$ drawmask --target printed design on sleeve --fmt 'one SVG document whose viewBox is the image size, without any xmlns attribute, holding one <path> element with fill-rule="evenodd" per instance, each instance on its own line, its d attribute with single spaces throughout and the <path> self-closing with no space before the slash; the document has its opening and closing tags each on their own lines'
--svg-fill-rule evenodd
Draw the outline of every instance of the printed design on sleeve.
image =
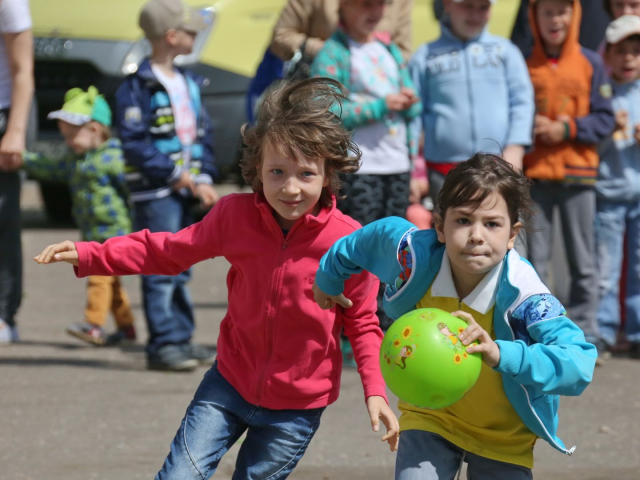
<svg viewBox="0 0 640 480">
<path fill-rule="evenodd" d="M 527 329 L 539 322 L 563 316 L 566 316 L 566 310 L 562 304 L 551 294 L 541 294 L 531 296 L 519 306 L 512 315 L 511 324 L 517 339 L 523 340 L 526 344 L 531 344 L 531 339 Z"/>
<path fill-rule="evenodd" d="M 398 261 L 401 266 L 402 270 L 395 282 L 396 291 L 399 291 L 406 283 L 409 279 L 411 275 L 413 267 L 413 261 L 408 239 L 413 230 L 410 230 L 405 233 L 399 244 L 397 256 Z"/>
</svg>

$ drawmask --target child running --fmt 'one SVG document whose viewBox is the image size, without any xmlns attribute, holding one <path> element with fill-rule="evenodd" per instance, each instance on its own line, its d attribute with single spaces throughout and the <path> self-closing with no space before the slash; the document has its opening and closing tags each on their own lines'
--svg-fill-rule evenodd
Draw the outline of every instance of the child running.
<svg viewBox="0 0 640 480">
<path fill-rule="evenodd" d="M 72 153 L 69 157 L 50 159 L 34 153 L 24 153 L 23 158 L 23 167 L 33 178 L 69 182 L 73 203 L 73 215 L 84 241 L 103 242 L 112 237 L 125 235 L 131 232 L 128 190 L 125 183 L 124 160 L 119 140 L 112 138 L 110 129 L 112 116 L 111 111 L 104 97 L 92 85 L 86 92 L 76 87 L 65 94 L 63 109 L 49 113 L 48 119 L 58 119 L 58 127 Z M 94 345 L 116 345 L 135 341 L 136 335 L 129 298 L 118 276 L 92 275 L 87 278 L 87 301 L 84 313 L 84 321 L 71 324 L 66 330 L 69 334 Z M 110 311 L 113 315 L 118 329 L 108 336 L 103 329 Z"/>
<path fill-rule="evenodd" d="M 352 275 L 366 269 L 387 284 L 384 301 L 387 314 L 396 318 L 416 308 L 434 307 L 450 312 L 470 324 L 459 336 L 468 353 L 481 353 L 484 362 L 477 384 L 463 399 L 446 408 L 434 410 L 422 409 L 400 402 L 400 438 L 395 479 L 400 480 L 452 479 L 466 461 L 470 479 L 532 479 L 533 447 L 539 436 L 563 453 L 571 454 L 575 447 L 568 450 L 557 436 L 559 395 L 579 395 L 591 381 L 596 359 L 596 347 L 586 342 L 582 331 L 566 316 L 564 308 L 539 279 L 534 269 L 513 248 L 521 226 L 519 220 L 530 214 L 529 181 L 496 155 L 479 153 L 451 170 L 439 195 L 435 230 L 419 230 L 401 218 L 389 218 L 373 223 L 338 241 L 322 259 L 313 289 L 317 303 L 324 308 L 352 303 L 342 284 Z M 476 339 L 481 343 L 469 347 Z"/>
<path fill-rule="evenodd" d="M 218 337 L 217 362 L 206 374 L 191 403 L 172 444 L 171 451 L 156 479 L 203 479 L 212 477 L 222 456 L 247 431 L 238 457 L 234 479 L 285 479 L 293 471 L 318 428 L 324 408 L 338 398 L 342 365 L 339 335 L 343 328 L 353 345 L 374 432 L 378 430 L 379 417 L 388 428 L 383 440 L 396 450 L 398 423 L 387 403 L 378 358 L 382 335 L 375 312 L 378 281 L 367 272 L 347 280 L 345 290 L 358 306 L 324 312 L 314 303 L 311 285 L 322 255 L 339 239 L 359 229 L 359 224 L 336 210 L 333 192 L 338 191 L 340 174 L 357 170 L 360 154 L 331 108 L 344 97 L 339 83 L 322 79 L 312 79 L 280 86 L 266 97 L 255 126 L 244 131 L 243 176 L 256 193 L 228 195 L 215 205 L 203 221 L 176 233 L 151 233 L 146 230 L 98 244 L 68 241 L 47 247 L 35 260 L 42 264 L 64 261 L 75 266 L 77 275 L 176 274 L 201 261 L 222 255 L 232 264 L 227 278 L 229 306 Z"/>
</svg>

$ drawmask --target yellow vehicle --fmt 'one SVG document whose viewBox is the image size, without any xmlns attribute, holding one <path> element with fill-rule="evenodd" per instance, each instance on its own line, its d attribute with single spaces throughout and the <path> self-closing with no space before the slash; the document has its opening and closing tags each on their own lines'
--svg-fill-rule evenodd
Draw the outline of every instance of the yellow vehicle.
<svg viewBox="0 0 640 480">
<path fill-rule="evenodd" d="M 151 51 L 137 24 L 139 11 L 146 0 L 31 0 L 34 34 L 36 90 L 40 127 L 38 149 L 51 152 L 63 147 L 54 122 L 46 120 L 47 113 L 60 107 L 65 92 L 70 88 L 94 85 L 105 95 L 112 106 L 115 92 L 124 76 L 135 71 L 139 62 Z M 188 68 L 209 79 L 208 84 L 202 92 L 203 100 L 211 116 L 215 134 L 216 161 L 223 174 L 235 171 L 239 157 L 240 127 L 245 120 L 245 94 L 270 40 L 273 27 L 286 0 L 186 0 L 188 4 L 207 10 L 212 19 L 210 28 L 198 35 L 193 54 L 175 59 L 177 64 Z M 439 27 L 433 12 L 433 0 L 414 0 L 413 30 L 415 47 L 438 36 Z M 508 36 L 520 0 L 497 0 L 490 25 L 492 32 Z M 60 217 L 68 207 L 67 201 L 51 186 L 44 186 L 43 195 L 48 212 L 54 217 Z"/>
</svg>

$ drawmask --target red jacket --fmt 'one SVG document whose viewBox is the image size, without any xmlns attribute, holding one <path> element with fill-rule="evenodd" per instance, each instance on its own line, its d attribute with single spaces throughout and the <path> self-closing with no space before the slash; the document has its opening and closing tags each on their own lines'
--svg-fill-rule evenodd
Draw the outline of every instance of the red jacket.
<svg viewBox="0 0 640 480">
<path fill-rule="evenodd" d="M 249 403 L 272 409 L 309 409 L 328 405 L 338 398 L 342 365 L 340 334 L 342 327 L 351 341 L 366 397 L 374 395 L 387 397 L 379 365 L 379 352 L 382 336 L 376 315 L 377 278 L 366 272 L 352 277 L 346 284 L 345 295 L 353 301 L 353 308 L 322 310 L 315 304 L 311 289 L 321 256 L 338 240 L 361 227 L 358 223 L 335 209 L 322 209 L 318 216 L 308 215 L 296 223 L 285 238 L 273 215 L 272 209 L 261 194 L 234 194 L 222 198 L 203 220 L 177 233 L 151 233 L 147 230 L 107 240 L 104 244 L 79 242 L 76 246 L 79 256 L 78 276 L 148 274 L 176 275 L 198 262 L 222 255 L 232 264 L 227 276 L 228 311 L 221 324 L 217 347 L 218 370 Z"/>
</svg>

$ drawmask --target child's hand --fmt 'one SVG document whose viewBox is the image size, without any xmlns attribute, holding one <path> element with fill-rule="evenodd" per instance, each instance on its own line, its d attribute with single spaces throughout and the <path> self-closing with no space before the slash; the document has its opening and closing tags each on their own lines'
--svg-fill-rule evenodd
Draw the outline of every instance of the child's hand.
<svg viewBox="0 0 640 480">
<path fill-rule="evenodd" d="M 410 191 L 409 200 L 411 204 L 416 204 L 421 202 L 423 197 L 427 195 L 429 187 L 428 180 L 425 178 L 411 178 L 410 183 Z"/>
<path fill-rule="evenodd" d="M 401 94 L 391 94 L 387 95 L 385 99 L 388 110 L 393 111 L 401 111 L 407 109 L 411 104 L 410 100 L 405 95 Z"/>
<path fill-rule="evenodd" d="M 620 110 L 615 113 L 615 123 L 616 121 L 615 131 L 625 131 L 628 123 L 628 112 L 625 110 Z"/>
<path fill-rule="evenodd" d="M 383 397 L 379 396 L 371 396 L 367 398 L 367 407 L 371 420 L 372 430 L 376 433 L 379 429 L 379 420 L 380 418 L 387 429 L 387 433 L 382 437 L 382 441 L 388 442 L 391 451 L 397 451 L 399 439 L 399 424 L 395 415 Z"/>
<path fill-rule="evenodd" d="M 480 352 L 485 363 L 492 368 L 498 366 L 500 359 L 500 350 L 498 346 L 491 337 L 474 319 L 471 314 L 461 311 L 456 311 L 451 314 L 465 321 L 469 325 L 458 337 L 466 348 L 467 353 L 473 353 Z M 481 343 L 477 345 L 468 345 L 477 340 Z"/>
<path fill-rule="evenodd" d="M 353 305 L 351 301 L 344 296 L 344 294 L 336 295 L 329 295 L 325 293 L 319 288 L 314 279 L 314 283 L 312 287 L 312 290 L 314 294 L 314 299 L 321 309 L 326 310 L 333 308 L 336 304 L 340 305 L 344 308 L 349 308 Z"/>
<path fill-rule="evenodd" d="M 406 87 L 402 87 L 400 91 L 400 94 L 404 95 L 407 99 L 408 103 L 408 107 L 416 103 L 420 100 L 413 89 Z"/>
<path fill-rule="evenodd" d="M 200 201 L 202 207 L 206 208 L 211 207 L 217 203 L 220 198 L 218 194 L 212 185 L 206 183 L 202 183 L 195 186 L 195 195 Z"/>
<path fill-rule="evenodd" d="M 182 172 L 182 173 L 179 179 L 172 186 L 173 191 L 178 191 L 184 188 L 186 188 L 191 191 L 194 196 L 196 196 L 195 185 L 190 173 L 186 170 Z"/>
<path fill-rule="evenodd" d="M 74 242 L 68 241 L 64 241 L 64 242 L 46 247 L 43 252 L 34 258 L 35 261 L 40 264 L 45 264 L 63 262 L 69 263 L 76 267 L 79 263 L 78 258 L 78 254 Z"/>
<path fill-rule="evenodd" d="M 515 170 L 521 172 L 523 168 L 524 147 L 520 145 L 509 145 L 504 148 L 503 152 L 503 156 L 505 160 L 513 166 Z"/>
<path fill-rule="evenodd" d="M 561 121 L 550 121 L 547 123 L 543 123 L 538 126 L 537 124 L 535 130 L 536 135 L 540 140 L 543 143 L 547 145 L 555 145 L 561 142 L 565 139 L 565 122 Z"/>
</svg>

